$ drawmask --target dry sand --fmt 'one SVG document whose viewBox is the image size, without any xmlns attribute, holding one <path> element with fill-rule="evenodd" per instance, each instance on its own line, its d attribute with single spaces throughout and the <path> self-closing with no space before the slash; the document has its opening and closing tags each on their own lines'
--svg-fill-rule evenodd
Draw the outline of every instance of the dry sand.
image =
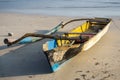
<svg viewBox="0 0 120 80">
<path fill-rule="evenodd" d="M 38 42 L 30 44 L 22 45 L 15 45 L 11 47 L 7 47 L 7 46 L 3 44 L 3 39 L 7 37 L 8 38 L 19 38 L 19 37 L 27 32 L 35 32 L 44 33 L 52 28 L 62 21 L 66 21 L 72 18 L 65 17 L 49 16 L 31 15 L 13 14 L 2 14 L 1 12 L 0 17 L 0 80 L 119 80 L 120 78 L 120 36 L 119 38 L 120 30 L 120 17 L 118 18 L 114 18 L 109 30 L 105 36 L 94 46 L 90 49 L 88 51 L 82 52 L 73 58 L 61 68 L 61 69 L 54 73 L 50 73 L 50 69 L 43 52 L 42 51 L 42 43 L 46 41 L 45 40 Z M 11 32 L 15 34 L 11 37 L 8 37 L 6 33 Z M 66 27 L 63 31 L 68 30 Z"/>
</svg>

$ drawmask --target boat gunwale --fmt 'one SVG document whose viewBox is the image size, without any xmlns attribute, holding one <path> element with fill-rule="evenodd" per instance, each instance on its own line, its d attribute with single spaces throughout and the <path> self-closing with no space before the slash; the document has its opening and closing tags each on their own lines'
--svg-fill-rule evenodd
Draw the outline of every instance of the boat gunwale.
<svg viewBox="0 0 120 80">
<path fill-rule="evenodd" d="M 101 39 L 106 33 L 108 31 L 108 29 L 111 23 L 111 21 L 105 25 L 105 27 L 95 35 L 87 41 L 84 44 L 83 48 L 82 48 L 82 51 L 85 51 L 92 47 L 93 46 Z M 94 43 L 88 49 L 85 49 L 85 45 L 91 42 L 91 41 L 93 41 L 93 39 L 98 38 L 98 39 L 96 40 L 96 42 L 94 41 Z M 102 34 L 101 36 L 98 35 Z M 106 31 L 105 31 L 106 30 Z M 103 32 L 104 32 L 104 33 Z M 102 33 L 103 33 L 103 34 Z M 99 36 L 99 37 L 98 36 Z"/>
</svg>

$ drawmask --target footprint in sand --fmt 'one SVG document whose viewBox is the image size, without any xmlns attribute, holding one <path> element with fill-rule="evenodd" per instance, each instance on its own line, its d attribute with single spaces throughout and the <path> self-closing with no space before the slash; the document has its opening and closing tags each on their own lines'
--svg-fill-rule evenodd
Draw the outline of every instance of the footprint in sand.
<svg viewBox="0 0 120 80">
<path fill-rule="evenodd" d="M 97 62 L 95 64 L 96 66 L 100 64 L 101 63 Z"/>
<path fill-rule="evenodd" d="M 86 76 L 88 75 L 85 74 L 83 74 L 81 75 L 84 80 L 86 80 Z"/>
<path fill-rule="evenodd" d="M 95 79 L 95 76 L 93 75 L 90 77 L 93 79 Z"/>
<path fill-rule="evenodd" d="M 88 79 L 87 78 L 87 74 L 91 73 L 90 72 L 89 70 L 85 71 L 84 72 L 80 70 L 81 71 L 76 71 L 76 73 L 80 73 L 80 75 L 82 79 L 83 80 L 90 80 Z M 80 80 L 80 78 L 76 78 L 75 80 Z M 86 73 L 86 74 L 85 75 L 85 73 Z"/>
<path fill-rule="evenodd" d="M 87 72 L 86 70 L 86 73 L 90 73 L 89 69 Z"/>
<path fill-rule="evenodd" d="M 100 71 L 104 74 L 110 73 L 109 72 L 109 71 Z"/>
<path fill-rule="evenodd" d="M 105 66 L 109 65 L 107 64 L 109 63 L 105 63 Z"/>
<path fill-rule="evenodd" d="M 94 75 L 91 75 L 92 73 L 91 71 L 87 70 L 86 71 L 82 71 L 82 70 L 76 71 L 76 73 L 79 73 L 81 77 L 80 78 L 76 78 L 75 80 L 81 80 L 82 79 L 82 80 L 92 80 L 92 79 L 97 79 L 97 76 L 99 76 L 99 75 L 96 76 Z M 114 76 L 114 74 L 112 74 L 108 71 L 107 70 L 104 70 L 102 69 L 103 71 L 98 72 L 98 74 L 104 75 L 101 78 L 100 80 L 105 80 L 108 79 L 109 77 Z M 100 65 L 100 63 L 99 62 L 95 62 L 95 66 Z M 109 65 L 109 63 L 104 63 L 104 67 Z M 91 75 L 91 76 L 90 75 Z"/>
<path fill-rule="evenodd" d="M 76 73 L 80 72 L 84 72 L 82 71 L 76 71 Z"/>
<path fill-rule="evenodd" d="M 80 78 L 75 78 L 75 80 L 80 80 Z"/>
<path fill-rule="evenodd" d="M 101 80 L 105 80 L 110 77 L 112 76 L 109 74 L 108 75 L 100 79 Z"/>
</svg>

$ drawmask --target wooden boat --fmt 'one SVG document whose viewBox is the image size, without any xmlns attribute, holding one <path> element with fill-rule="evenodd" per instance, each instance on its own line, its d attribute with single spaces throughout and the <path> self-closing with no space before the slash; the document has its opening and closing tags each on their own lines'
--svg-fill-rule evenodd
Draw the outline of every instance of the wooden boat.
<svg viewBox="0 0 120 80">
<path fill-rule="evenodd" d="M 54 72 L 60 68 L 60 66 L 61 66 L 67 61 L 78 54 L 79 52 L 88 50 L 90 48 L 96 43 L 100 40 L 100 39 L 107 31 L 110 25 L 111 21 L 111 19 L 107 18 L 95 18 L 91 19 L 77 19 L 66 22 L 68 23 L 63 24 L 63 28 L 64 27 L 70 23 L 78 21 L 82 21 L 85 20 L 85 24 L 84 22 L 82 25 L 78 26 L 75 28 L 66 33 L 65 33 L 61 36 L 54 36 L 48 35 L 43 37 L 50 38 L 53 40 L 48 41 L 44 44 L 43 45 L 43 50 L 45 54 L 50 65 L 52 71 Z M 42 34 L 41 36 L 43 36 Z"/>
<path fill-rule="evenodd" d="M 107 18 L 94 18 L 88 19 L 90 18 L 86 18 L 84 19 L 77 19 L 71 20 L 63 24 L 64 23 L 61 23 L 57 26 L 51 30 L 47 33 L 46 34 L 42 34 L 28 33 L 24 35 L 20 38 L 14 41 L 9 41 L 9 39 L 5 39 L 4 42 L 6 44 L 9 46 L 16 43 L 20 42 L 22 40 L 26 39 L 26 37 L 38 37 L 37 40 L 42 40 L 40 39 L 48 38 L 53 39 L 43 44 L 43 50 L 47 58 L 48 62 L 50 65 L 52 72 L 54 72 L 59 69 L 62 65 L 70 59 L 78 54 L 79 52 L 88 50 L 90 48 L 96 43 L 98 42 L 103 35 L 107 32 L 111 22 L 111 19 Z M 79 21 L 85 21 L 82 25 L 78 24 L 78 26 L 77 26 L 73 29 L 68 32 L 63 33 L 63 35 L 56 35 L 54 36 L 50 34 L 54 33 L 60 29 L 67 26 L 67 25 L 71 23 L 77 22 Z M 29 42 L 29 40 L 26 41 Z"/>
</svg>

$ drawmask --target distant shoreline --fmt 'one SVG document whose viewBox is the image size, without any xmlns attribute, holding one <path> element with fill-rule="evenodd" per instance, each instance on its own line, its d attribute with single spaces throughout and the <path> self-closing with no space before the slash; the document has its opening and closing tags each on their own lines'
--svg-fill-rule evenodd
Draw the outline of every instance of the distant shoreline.
<svg viewBox="0 0 120 80">
<path fill-rule="evenodd" d="M 0 10 L 0 14 L 13 14 L 11 15 L 15 14 L 22 15 L 27 15 L 40 16 L 52 16 L 56 17 L 54 16 L 58 17 L 56 16 L 61 17 L 73 17 L 80 18 L 78 17 L 82 18 L 85 17 L 83 18 L 88 18 L 99 17 L 112 18 L 119 18 L 120 16 L 120 15 L 108 16 L 96 16 L 98 15 L 94 16 L 92 16 L 88 15 L 90 16 L 86 16 L 78 15 L 80 16 L 76 15 L 76 17 L 74 14 L 74 16 L 60 15 L 47 14 L 43 14 L 33 13 L 27 13 L 13 12 L 1 12 Z"/>
<path fill-rule="evenodd" d="M 0 2 L 0 13 L 14 13 L 32 15 L 30 14 L 37 15 L 42 15 L 55 16 L 59 16 L 76 17 L 116 17 L 120 16 L 120 1 L 116 0 L 112 1 L 114 0 L 98 0 L 100 1 L 96 0 L 4 0 L 6 1 L 2 0 Z"/>
</svg>

